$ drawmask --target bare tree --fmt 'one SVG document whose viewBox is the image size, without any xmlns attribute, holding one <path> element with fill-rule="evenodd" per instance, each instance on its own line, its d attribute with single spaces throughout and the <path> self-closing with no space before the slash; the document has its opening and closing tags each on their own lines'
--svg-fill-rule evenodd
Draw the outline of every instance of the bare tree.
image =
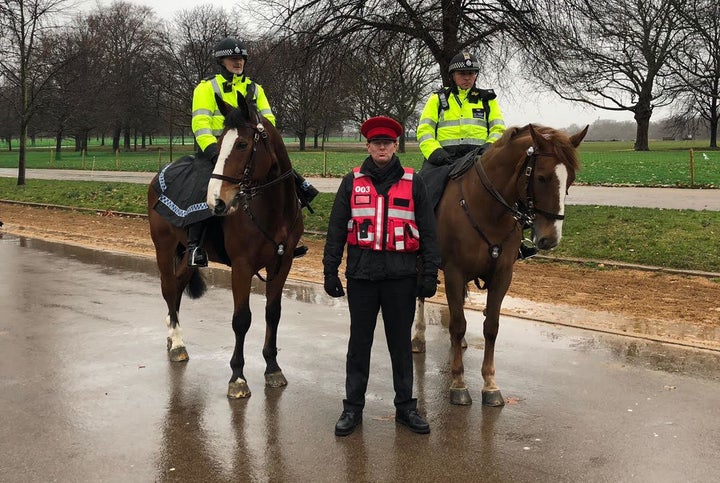
<svg viewBox="0 0 720 483">
<path fill-rule="evenodd" d="M 649 150 L 648 139 L 649 123 L 654 109 L 672 103 L 674 87 L 670 82 L 669 56 L 684 42 L 680 13 L 681 5 L 680 0 L 651 0 L 647 1 L 611 0 L 600 2 L 589 0 L 548 0 L 539 7 L 547 13 L 542 28 L 548 41 L 540 43 L 528 43 L 524 45 L 527 59 L 524 64 L 527 74 L 564 99 L 584 103 L 604 110 L 633 112 L 636 125 L 635 151 Z"/>
<path fill-rule="evenodd" d="M 36 102 L 39 92 L 46 88 L 48 81 L 53 77 L 53 72 L 43 60 L 39 58 L 36 52 L 36 43 L 43 34 L 56 28 L 52 22 L 61 11 L 70 3 L 66 0 L 0 0 L 0 72 L 6 85 L 15 89 L 1 90 L 0 94 L 13 92 L 19 96 L 7 98 L 19 120 L 19 156 L 17 185 L 25 185 L 26 149 L 29 123 L 35 114 Z"/>
<path fill-rule="evenodd" d="M 131 147 L 131 136 L 139 131 L 152 130 L 152 121 L 157 120 L 158 98 L 159 87 L 152 79 L 152 71 L 157 67 L 160 54 L 161 37 L 156 33 L 161 29 L 150 8 L 135 5 L 121 1 L 115 1 L 110 6 L 94 12 L 87 16 L 86 20 L 90 34 L 96 40 L 92 54 L 103 60 L 102 67 L 95 72 L 102 80 L 103 101 L 110 128 L 113 134 L 113 150 L 119 149 L 123 133 L 123 148 L 128 151 Z"/>
<path fill-rule="evenodd" d="M 377 115 L 387 115 L 399 121 L 407 134 L 409 124 L 416 124 L 417 110 L 419 104 L 429 93 L 437 75 L 437 69 L 433 58 L 421 42 L 403 34 L 383 33 L 369 43 L 357 42 L 358 47 L 351 50 L 353 55 L 348 61 L 350 76 L 355 81 L 348 83 L 348 102 L 354 107 L 350 112 L 352 120 L 359 124 L 369 117 Z M 405 152 L 405 135 L 400 140 L 399 152 Z"/>
<path fill-rule="evenodd" d="M 519 41 L 526 41 L 534 36 L 536 31 L 532 27 L 532 19 L 535 13 L 533 0 L 422 0 L 410 2 L 406 0 L 389 1 L 385 0 L 258 0 L 270 7 L 276 25 L 283 31 L 311 34 L 315 40 L 332 44 L 351 35 L 364 35 L 371 38 L 381 32 L 401 34 L 419 41 L 425 46 L 439 65 L 445 84 L 449 83 L 448 65 L 452 57 L 464 48 L 500 43 L 501 35 L 507 35 Z"/>
<path fill-rule="evenodd" d="M 680 96 L 684 112 L 680 112 L 675 119 L 692 119 L 698 115 L 708 123 L 711 148 L 717 148 L 718 123 L 720 122 L 720 4 L 715 0 L 690 0 L 685 2 L 681 14 L 687 23 L 688 39 L 672 56 L 674 72 L 681 80 L 684 91 Z"/>
</svg>

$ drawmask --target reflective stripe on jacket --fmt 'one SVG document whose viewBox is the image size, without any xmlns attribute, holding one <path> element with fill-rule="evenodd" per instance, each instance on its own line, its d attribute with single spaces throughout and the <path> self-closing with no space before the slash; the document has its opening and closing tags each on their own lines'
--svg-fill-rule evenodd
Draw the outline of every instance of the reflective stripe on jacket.
<svg viewBox="0 0 720 483">
<path fill-rule="evenodd" d="M 457 95 L 445 88 L 448 104 L 448 109 L 440 109 L 439 93 L 435 93 L 430 96 L 422 112 L 417 131 L 417 138 L 421 152 L 426 159 L 437 149 L 463 145 L 482 146 L 499 140 L 506 128 L 499 105 L 493 94 L 485 99 L 484 105 L 482 95 L 473 103 L 468 98 L 469 90 L 459 90 Z M 485 110 L 485 104 L 490 109 L 489 118 Z"/>
<path fill-rule="evenodd" d="M 414 170 L 410 168 L 404 168 L 404 174 L 401 179 L 391 186 L 386 197 L 379 196 L 369 176 L 360 172 L 360 167 L 353 169 L 353 184 L 350 202 L 351 216 L 348 222 L 347 244 L 379 251 L 383 250 L 406 252 L 414 252 L 420 249 L 420 237 L 415 218 L 415 208 L 412 193 L 413 178 Z"/>
<path fill-rule="evenodd" d="M 247 96 L 248 88 L 252 83 L 253 98 L 259 113 L 269 120 L 274 126 L 275 118 L 263 89 L 260 85 L 252 81 L 244 75 L 234 75 L 232 81 L 232 89 L 226 89 L 222 87 L 228 83 L 220 73 L 211 78 L 203 80 L 194 88 L 192 107 L 192 120 L 191 125 L 193 133 L 202 152 L 210 145 L 216 142 L 223 130 L 224 117 L 218 109 L 215 94 L 221 96 L 226 102 L 234 107 L 238 106 L 237 92 L 240 92 L 243 96 Z"/>
</svg>

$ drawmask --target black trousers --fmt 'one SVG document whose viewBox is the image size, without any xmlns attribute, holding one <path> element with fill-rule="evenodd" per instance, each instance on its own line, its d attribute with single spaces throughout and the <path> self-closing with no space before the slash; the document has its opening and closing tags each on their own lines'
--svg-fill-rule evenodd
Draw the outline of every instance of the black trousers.
<svg viewBox="0 0 720 483">
<path fill-rule="evenodd" d="M 351 323 L 346 364 L 346 398 L 343 402 L 344 410 L 362 411 L 365 404 L 365 397 L 369 376 L 371 351 L 378 313 L 382 311 L 387 344 L 391 359 L 395 395 L 394 402 L 397 409 L 416 409 L 418 400 L 412 398 L 413 376 L 413 360 L 411 344 L 411 330 L 415 312 L 416 278 L 405 278 L 403 279 L 375 281 L 347 279 L 347 292 Z"/>
</svg>

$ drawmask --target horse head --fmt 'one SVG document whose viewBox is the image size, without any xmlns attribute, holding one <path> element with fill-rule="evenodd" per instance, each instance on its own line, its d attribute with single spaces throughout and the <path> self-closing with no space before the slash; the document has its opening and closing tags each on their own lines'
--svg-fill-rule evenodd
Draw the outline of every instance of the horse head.
<svg viewBox="0 0 720 483">
<path fill-rule="evenodd" d="M 225 119 L 223 132 L 218 139 L 218 157 L 208 185 L 207 204 L 215 215 L 228 215 L 236 211 L 242 202 L 247 204 L 262 186 L 263 182 L 278 171 L 278 161 L 273 148 L 273 143 L 268 140 L 268 136 L 276 134 L 271 123 L 259 114 L 253 103 L 238 92 L 238 107 L 235 108 L 216 95 L 217 104 Z"/>
<path fill-rule="evenodd" d="M 526 151 L 518 173 L 519 206 L 532 224 L 532 233 L 533 241 L 541 250 L 548 250 L 556 247 L 561 240 L 566 196 L 570 186 L 575 181 L 575 174 L 579 166 L 576 149 L 587 133 L 589 126 L 572 136 L 551 128 L 529 124 L 524 138 Z"/>
</svg>

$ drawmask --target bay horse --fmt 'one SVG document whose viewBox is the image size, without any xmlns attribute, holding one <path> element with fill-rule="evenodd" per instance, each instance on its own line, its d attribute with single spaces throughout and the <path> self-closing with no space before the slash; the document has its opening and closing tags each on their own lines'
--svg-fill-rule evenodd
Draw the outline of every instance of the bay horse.
<svg viewBox="0 0 720 483">
<path fill-rule="evenodd" d="M 250 296 L 252 277 L 264 268 L 266 272 L 266 302 L 265 309 L 266 331 L 262 353 L 266 362 L 265 377 L 267 387 L 283 387 L 287 382 L 277 361 L 277 332 L 281 314 L 281 296 L 293 259 L 293 251 L 304 231 L 301 209 L 296 193 L 291 163 L 281 135 L 270 122 L 259 114 L 253 104 L 238 94 L 238 108 L 234 108 L 216 96 L 219 108 L 225 118 L 224 129 L 218 140 L 218 157 L 207 187 L 207 205 L 214 216 L 210 221 L 203 241 L 210 260 L 230 265 L 234 308 L 232 317 L 235 345 L 230 364 L 232 370 L 227 396 L 233 399 L 250 397 L 251 393 L 244 375 L 244 340 L 251 324 Z M 187 231 L 173 225 L 153 209 L 159 198 L 151 183 L 148 194 L 148 208 L 151 236 L 155 246 L 157 263 L 160 273 L 162 294 L 168 309 L 166 320 L 168 328 L 167 347 L 170 360 L 175 362 L 188 361 L 188 355 L 181 334 L 178 315 L 183 290 L 192 298 L 201 297 L 207 287 L 198 269 L 187 267 Z"/>
<path fill-rule="evenodd" d="M 464 379 L 463 353 L 466 324 L 464 305 L 470 280 L 487 291 L 483 333 L 485 341 L 481 373 L 483 378 L 482 404 L 488 406 L 504 406 L 504 399 L 495 380 L 494 352 L 502 302 L 509 288 L 522 239 L 523 226 L 532 226 L 532 242 L 541 250 L 549 250 L 557 246 L 562 236 L 565 197 L 579 167 L 576 149 L 586 134 L 589 126 L 572 136 L 551 128 L 529 125 L 511 128 L 481 156 L 476 157 L 467 171 L 448 182 L 437 208 L 437 227 L 447 301 L 450 313 L 451 363 L 450 401 L 454 404 L 470 405 L 472 401 Z M 413 345 L 414 352 L 423 352 L 425 348 L 424 300 L 419 299 Z"/>
</svg>

